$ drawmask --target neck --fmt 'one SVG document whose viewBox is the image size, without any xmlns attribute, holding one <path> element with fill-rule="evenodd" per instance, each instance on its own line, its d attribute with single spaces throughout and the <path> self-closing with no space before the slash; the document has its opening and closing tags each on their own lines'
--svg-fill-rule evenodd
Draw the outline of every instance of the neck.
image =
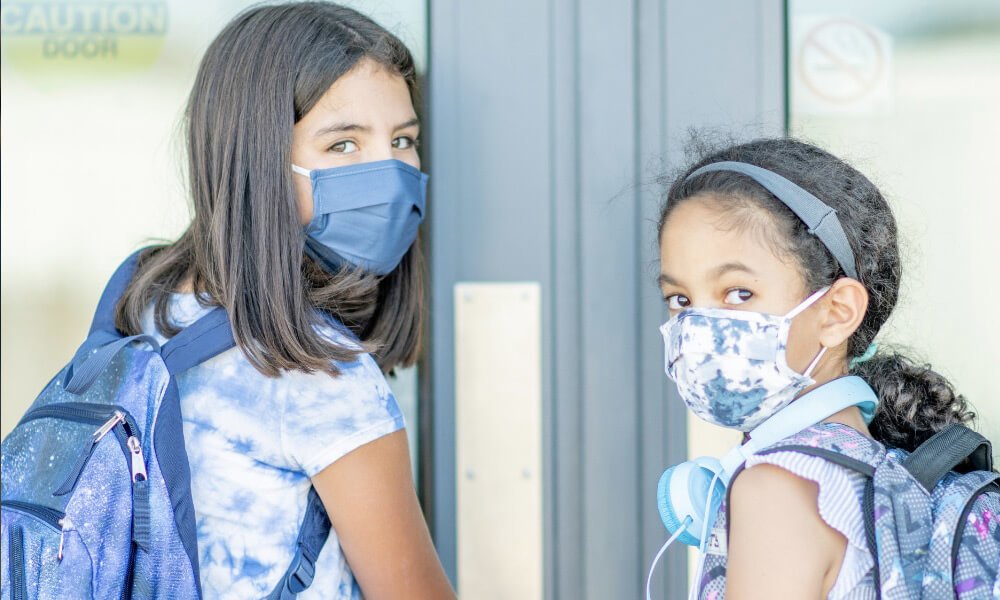
<svg viewBox="0 0 1000 600">
<path fill-rule="evenodd" d="M 850 406 L 839 411 L 823 420 L 822 423 L 835 423 L 845 425 L 870 438 L 872 436 L 857 406 Z M 802 392 L 800 396 L 806 394 L 814 389 L 831 381 L 849 374 L 845 364 L 840 363 L 840 361 L 832 361 L 826 364 L 820 364 L 812 376 L 816 383 Z"/>
<path fill-rule="evenodd" d="M 823 420 L 822 423 L 832 423 L 841 424 L 850 427 L 865 436 L 871 438 L 872 436 L 862 417 L 861 412 L 857 406 L 851 406 L 840 411 Z"/>
<path fill-rule="evenodd" d="M 189 276 L 184 279 L 177 287 L 174 291 L 177 293 L 194 293 L 193 278 Z"/>
</svg>

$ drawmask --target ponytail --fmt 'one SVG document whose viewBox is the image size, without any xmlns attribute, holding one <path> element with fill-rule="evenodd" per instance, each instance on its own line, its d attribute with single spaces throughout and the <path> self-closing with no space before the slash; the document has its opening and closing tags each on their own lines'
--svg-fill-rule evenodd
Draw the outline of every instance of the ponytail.
<svg viewBox="0 0 1000 600">
<path fill-rule="evenodd" d="M 879 404 L 869 428 L 873 437 L 888 446 L 911 451 L 945 426 L 954 423 L 969 425 L 975 420 L 975 414 L 969 410 L 964 396 L 957 394 L 950 382 L 927 364 L 919 364 L 898 353 L 876 354 L 872 359 L 852 365 L 850 373 L 861 377 L 874 389 L 879 399 Z"/>
</svg>

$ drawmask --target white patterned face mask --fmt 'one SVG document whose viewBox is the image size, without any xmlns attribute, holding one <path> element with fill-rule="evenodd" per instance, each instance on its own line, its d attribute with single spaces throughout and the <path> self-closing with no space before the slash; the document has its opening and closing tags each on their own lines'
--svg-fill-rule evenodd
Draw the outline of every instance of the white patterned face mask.
<svg viewBox="0 0 1000 600">
<path fill-rule="evenodd" d="M 674 380 L 685 403 L 698 417 L 713 424 L 748 432 L 790 403 L 800 392 L 814 383 L 811 374 L 826 351 L 824 346 L 803 373 L 796 372 L 787 364 L 786 349 L 792 320 L 826 293 L 828 286 L 814 293 L 784 316 L 717 308 L 694 308 L 683 310 L 660 327 L 665 343 L 665 371 Z"/>
</svg>

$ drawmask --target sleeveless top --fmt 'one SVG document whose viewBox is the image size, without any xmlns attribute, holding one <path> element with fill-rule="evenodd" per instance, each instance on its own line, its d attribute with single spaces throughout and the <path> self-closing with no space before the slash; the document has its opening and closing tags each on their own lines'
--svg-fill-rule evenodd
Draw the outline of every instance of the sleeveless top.
<svg viewBox="0 0 1000 600">
<path fill-rule="evenodd" d="M 874 562 L 866 541 L 862 507 L 865 479 L 861 474 L 818 457 L 788 451 L 752 456 L 746 463 L 746 468 L 761 464 L 774 465 L 802 478 L 816 483 L 818 487 L 817 510 L 824 522 L 847 539 L 845 554 L 838 576 L 828 595 L 828 600 L 873 600 L 877 597 L 874 576 Z M 698 570 L 698 600 L 721 600 L 725 597 L 728 527 L 728 495 L 720 505 L 706 551 Z M 836 436 L 847 426 L 831 423 L 820 423 L 784 440 L 777 445 L 794 444 L 816 446 L 818 439 Z"/>
</svg>

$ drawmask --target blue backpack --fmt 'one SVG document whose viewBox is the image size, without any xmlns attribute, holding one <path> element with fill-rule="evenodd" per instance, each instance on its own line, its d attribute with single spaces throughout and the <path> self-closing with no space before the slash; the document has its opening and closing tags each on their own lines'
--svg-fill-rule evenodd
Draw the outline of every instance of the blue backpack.
<svg viewBox="0 0 1000 600">
<path fill-rule="evenodd" d="M 147 335 L 125 337 L 115 328 L 115 307 L 137 268 L 139 251 L 118 268 L 101 297 L 88 337 L 70 363 L 46 386 L 12 432 L 2 441 L 2 599 L 44 598 L 160 598 L 174 600 L 201 597 L 195 516 L 176 380 L 177 375 L 235 346 L 228 316 L 222 308 L 215 309 L 161 346 Z M 288 600 L 312 583 L 315 561 L 332 527 L 315 489 L 311 490 L 293 561 L 268 599 Z"/>
<path fill-rule="evenodd" d="M 911 453 L 886 447 L 842 424 L 818 424 L 757 453 L 793 452 L 821 458 L 865 476 L 862 509 L 868 546 L 876 566 L 868 581 L 876 589 L 876 597 L 891 600 L 946 599 L 983 600 L 1000 598 L 1000 475 L 993 470 L 990 442 L 971 430 L 955 423 L 938 432 Z M 723 598 L 725 588 L 726 556 L 722 553 L 705 555 L 704 576 L 699 583 L 699 598 Z M 727 528 L 728 497 L 717 512 L 716 528 Z M 733 474 L 733 480 L 741 473 L 742 467 Z"/>
</svg>

